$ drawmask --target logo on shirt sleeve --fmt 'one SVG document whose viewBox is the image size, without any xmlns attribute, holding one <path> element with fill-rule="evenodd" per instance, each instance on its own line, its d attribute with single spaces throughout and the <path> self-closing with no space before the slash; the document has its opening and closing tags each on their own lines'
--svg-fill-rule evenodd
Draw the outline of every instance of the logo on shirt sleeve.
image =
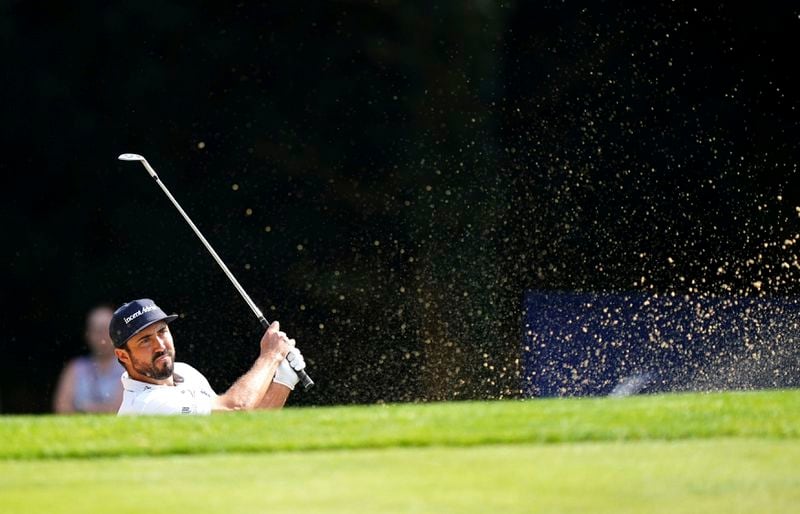
<svg viewBox="0 0 800 514">
<path fill-rule="evenodd" d="M 181 410 L 181 414 L 191 414 L 191 410 L 190 407 L 186 406 L 183 406 Z"/>
</svg>

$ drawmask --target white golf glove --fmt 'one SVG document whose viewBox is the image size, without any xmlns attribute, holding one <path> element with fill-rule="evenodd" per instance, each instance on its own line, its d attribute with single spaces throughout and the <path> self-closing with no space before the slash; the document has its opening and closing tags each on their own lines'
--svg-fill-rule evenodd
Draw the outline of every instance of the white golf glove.
<svg viewBox="0 0 800 514">
<path fill-rule="evenodd" d="M 293 391 L 299 380 L 299 378 L 296 372 L 305 369 L 305 364 L 304 359 L 299 349 L 294 347 L 289 350 L 285 359 L 280 364 L 272 381 L 281 384 Z"/>
</svg>

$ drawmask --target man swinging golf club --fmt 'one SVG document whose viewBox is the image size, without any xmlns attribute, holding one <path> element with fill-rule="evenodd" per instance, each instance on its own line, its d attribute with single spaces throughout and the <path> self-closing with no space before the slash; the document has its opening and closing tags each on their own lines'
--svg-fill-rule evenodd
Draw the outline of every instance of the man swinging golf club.
<svg viewBox="0 0 800 514">
<path fill-rule="evenodd" d="M 305 362 L 293 339 L 289 339 L 276 321 L 270 325 L 260 342 L 260 354 L 249 371 L 243 375 L 223 394 L 217 395 L 203 375 L 188 364 L 175 361 L 175 348 L 168 324 L 179 316 L 165 314 L 151 299 L 139 299 L 124 304 L 114 312 L 110 325 L 110 330 L 117 358 L 126 370 L 121 379 L 124 390 L 122 403 L 118 415 L 182 414 L 206 415 L 216 411 L 281 408 L 299 380 L 297 373 L 305 368 Z"/>
</svg>

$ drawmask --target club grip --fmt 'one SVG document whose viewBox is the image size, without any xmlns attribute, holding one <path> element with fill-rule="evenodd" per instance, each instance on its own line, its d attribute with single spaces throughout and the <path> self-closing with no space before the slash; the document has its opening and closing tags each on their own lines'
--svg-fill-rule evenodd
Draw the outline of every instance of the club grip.
<svg viewBox="0 0 800 514">
<path fill-rule="evenodd" d="M 296 372 L 304 389 L 307 390 L 314 386 L 314 382 L 306 372 L 305 370 L 301 370 Z M 268 320 L 264 317 L 260 315 L 259 321 L 264 329 L 269 328 L 270 324 Z"/>
<path fill-rule="evenodd" d="M 297 374 L 305 390 L 307 390 L 314 386 L 314 382 L 304 370 L 300 370 Z"/>
</svg>

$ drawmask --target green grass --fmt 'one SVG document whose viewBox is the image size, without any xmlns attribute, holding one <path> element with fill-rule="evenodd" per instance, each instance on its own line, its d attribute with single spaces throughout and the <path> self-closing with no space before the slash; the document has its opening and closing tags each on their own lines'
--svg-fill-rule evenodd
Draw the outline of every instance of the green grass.
<svg viewBox="0 0 800 514">
<path fill-rule="evenodd" d="M 764 392 L 649 396 L 620 399 L 575 399 L 293 409 L 278 412 L 242 413 L 201 418 L 120 418 L 105 416 L 36 416 L 0 418 L 0 513 L 122 512 L 160 509 L 197 514 L 211 512 L 672 512 L 800 512 L 800 391 Z"/>
<path fill-rule="evenodd" d="M 734 437 L 800 438 L 800 391 L 773 391 L 649 396 L 614 399 L 608 398 L 481 402 L 295 409 L 272 412 L 238 413 L 206 417 L 142 417 L 78 416 L 72 417 L 36 416 L 0 418 L 0 459 L 187 454 L 199 453 L 297 451 L 328 449 L 381 448 L 403 446 L 465 446 L 486 444 L 531 443 Z"/>
<path fill-rule="evenodd" d="M 113 512 L 117 513 L 168 512 L 194 513 L 217 512 L 373 513 L 388 512 L 665 512 L 796 512 L 800 505 L 800 446 L 793 441 L 740 440 L 534 445 L 502 445 L 453 448 L 394 448 L 353 452 L 331 451 L 245 455 L 216 455 L 53 461 L 20 461 L 0 463 L 0 511 L 7 513 Z"/>
</svg>

